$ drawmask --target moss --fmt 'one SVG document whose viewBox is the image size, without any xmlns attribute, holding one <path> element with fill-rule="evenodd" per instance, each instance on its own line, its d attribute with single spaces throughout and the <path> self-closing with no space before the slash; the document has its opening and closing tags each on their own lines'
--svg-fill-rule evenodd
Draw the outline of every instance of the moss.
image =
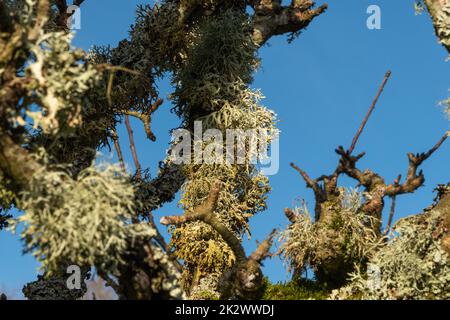
<svg viewBox="0 0 450 320">
<path fill-rule="evenodd" d="M 283 283 L 271 284 L 267 278 L 265 280 L 265 289 L 263 297 L 263 300 L 325 300 L 329 297 L 330 292 L 326 287 L 313 280 L 305 279 L 303 278 L 299 279 L 295 279 L 289 282 Z"/>
</svg>

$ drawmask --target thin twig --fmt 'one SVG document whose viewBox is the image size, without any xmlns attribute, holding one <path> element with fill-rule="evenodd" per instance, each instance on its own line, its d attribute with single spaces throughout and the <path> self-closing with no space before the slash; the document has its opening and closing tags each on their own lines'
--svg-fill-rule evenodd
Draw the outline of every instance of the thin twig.
<svg viewBox="0 0 450 320">
<path fill-rule="evenodd" d="M 450 131 L 448 132 L 446 132 L 436 145 L 428 151 L 428 152 L 423 155 L 424 159 L 425 160 L 429 158 L 434 152 L 438 150 L 450 135 Z"/>
<path fill-rule="evenodd" d="M 389 217 L 387 226 L 385 231 L 384 234 L 386 236 L 390 229 L 392 224 L 394 215 L 395 214 L 396 200 L 396 196 L 398 195 L 394 195 L 393 197 L 392 195 L 392 200 Z M 395 183 L 393 184 L 398 186 L 400 182 L 402 176 L 400 174 L 394 182 Z"/>
<path fill-rule="evenodd" d="M 349 155 L 353 152 L 355 148 L 359 138 L 363 131 L 376 105 L 378 100 L 386 85 L 391 75 L 391 71 L 389 69 L 385 75 L 385 76 L 376 96 L 371 106 L 362 123 L 353 139 L 351 146 L 348 151 Z"/>
<path fill-rule="evenodd" d="M 303 170 L 293 163 L 290 163 L 291 167 L 299 173 L 305 181 L 308 187 L 312 189 L 316 192 L 320 192 L 319 188 L 320 189 L 318 184 L 316 180 L 314 180 Z"/>
<path fill-rule="evenodd" d="M 134 163 L 136 168 L 136 178 L 139 182 L 141 179 L 141 167 L 140 163 L 138 159 L 137 153 L 134 140 L 133 130 L 128 115 L 125 115 L 125 125 L 126 125 L 129 138 L 130 146 Z"/>
<path fill-rule="evenodd" d="M 118 157 L 121 168 L 125 171 L 126 170 L 125 165 L 123 158 L 123 156 L 119 142 L 119 137 L 115 128 L 112 131 L 112 137 L 114 144 Z"/>
</svg>

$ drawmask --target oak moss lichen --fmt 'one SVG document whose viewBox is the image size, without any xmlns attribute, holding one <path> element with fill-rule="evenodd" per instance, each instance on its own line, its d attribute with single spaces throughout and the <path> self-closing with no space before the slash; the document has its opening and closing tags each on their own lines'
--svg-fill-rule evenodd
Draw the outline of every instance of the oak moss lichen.
<svg viewBox="0 0 450 320">
<path fill-rule="evenodd" d="M 42 267 L 49 275 L 58 271 L 61 263 L 67 261 L 82 266 L 94 266 L 103 271 L 112 273 L 116 272 L 119 265 L 125 263 L 122 256 L 127 247 L 127 240 L 134 237 L 152 237 L 156 232 L 149 225 L 141 224 L 131 224 L 131 219 L 135 213 L 134 196 L 134 190 L 127 177 L 119 167 L 108 165 L 101 168 L 89 167 L 81 172 L 75 180 L 63 169 L 37 171 L 31 181 L 29 189 L 21 193 L 17 206 L 26 212 L 11 224 L 14 230 L 21 223 L 24 228 L 21 235 L 26 244 L 26 250 L 31 252 L 42 263 Z"/>
</svg>

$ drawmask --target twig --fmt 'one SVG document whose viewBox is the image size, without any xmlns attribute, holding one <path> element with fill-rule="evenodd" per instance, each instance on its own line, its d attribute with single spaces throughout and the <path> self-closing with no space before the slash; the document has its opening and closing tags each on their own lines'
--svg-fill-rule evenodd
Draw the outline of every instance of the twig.
<svg viewBox="0 0 450 320">
<path fill-rule="evenodd" d="M 421 161 L 424 161 L 430 157 L 434 152 L 438 150 L 450 135 L 450 131 L 448 132 L 446 132 L 436 145 L 427 152 L 422 156 L 423 160 Z"/>
<path fill-rule="evenodd" d="M 411 193 L 423 185 L 425 178 L 423 172 L 421 171 L 417 173 L 419 166 L 426 160 L 435 152 L 438 150 L 447 139 L 449 135 L 447 131 L 443 136 L 436 145 L 431 148 L 428 152 L 415 154 L 411 153 L 408 154 L 409 166 L 407 175 L 406 180 L 403 184 L 395 185 L 388 185 L 385 193 L 391 197 L 396 194 Z"/>
<path fill-rule="evenodd" d="M 155 103 L 154 102 L 146 112 L 142 112 L 130 110 L 123 110 L 119 112 L 125 115 L 132 116 L 142 121 L 144 125 L 144 129 L 148 138 L 152 141 L 156 141 L 156 138 L 152 131 L 150 124 L 151 122 L 151 117 L 154 112 L 163 104 L 163 100 L 162 99 L 158 99 Z"/>
<path fill-rule="evenodd" d="M 393 221 L 394 213 L 395 215 L 396 199 L 397 195 L 393 195 L 392 197 L 392 201 L 390 211 L 388 222 L 384 235 L 386 236 L 390 229 Z M 394 182 L 394 185 L 399 185 L 400 181 L 402 176 L 400 174 Z"/>
<path fill-rule="evenodd" d="M 130 146 L 134 163 L 136 168 L 136 178 L 139 182 L 141 179 L 141 166 L 138 157 L 135 145 L 133 131 L 128 115 L 125 115 L 125 123 L 126 125 L 129 138 Z"/>
<path fill-rule="evenodd" d="M 123 158 L 123 156 L 119 142 L 119 138 L 116 130 L 115 127 L 112 131 L 112 138 L 114 142 L 115 147 L 118 157 L 121 168 L 125 171 L 125 166 Z"/>
<path fill-rule="evenodd" d="M 353 139 L 352 143 L 348 151 L 349 155 L 353 152 L 355 148 L 359 138 L 363 131 L 376 105 L 378 100 L 386 85 L 391 75 L 391 71 L 389 69 L 385 75 L 384 79 L 372 104 L 362 123 Z"/>
</svg>

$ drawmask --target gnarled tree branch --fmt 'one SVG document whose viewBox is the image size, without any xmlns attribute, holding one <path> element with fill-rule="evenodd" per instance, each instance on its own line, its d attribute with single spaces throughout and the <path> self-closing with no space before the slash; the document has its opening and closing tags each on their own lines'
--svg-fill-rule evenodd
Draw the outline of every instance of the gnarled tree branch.
<svg viewBox="0 0 450 320">
<path fill-rule="evenodd" d="M 328 8 L 327 3 L 317 8 L 314 8 L 315 4 L 314 1 L 308 0 L 292 0 L 290 6 L 282 6 L 281 1 L 277 0 L 254 0 L 249 2 L 250 6 L 254 9 L 253 22 L 253 39 L 260 47 L 273 36 L 279 35 L 287 33 L 296 34 L 307 27 L 312 21 L 316 17 L 322 14 Z"/>
</svg>

